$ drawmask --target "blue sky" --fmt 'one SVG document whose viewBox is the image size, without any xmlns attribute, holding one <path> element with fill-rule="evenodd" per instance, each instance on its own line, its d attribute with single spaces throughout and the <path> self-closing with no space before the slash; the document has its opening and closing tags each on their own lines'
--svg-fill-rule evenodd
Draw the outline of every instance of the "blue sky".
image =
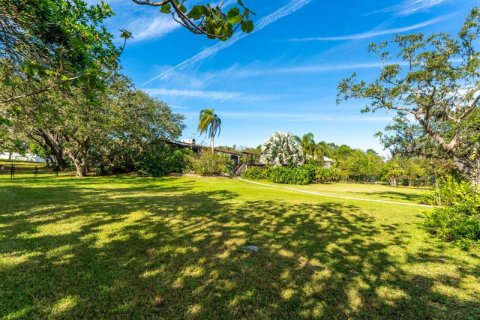
<svg viewBox="0 0 480 320">
<path fill-rule="evenodd" d="M 360 110 L 365 102 L 353 101 L 336 106 L 336 87 L 340 80 L 355 72 L 363 79 L 373 79 L 379 73 L 379 59 L 368 52 L 368 44 L 391 39 L 395 33 L 421 32 L 426 33 L 443 32 L 456 33 L 472 6 L 479 2 L 474 0 L 402 0 L 398 1 L 378 0 L 367 1 L 349 0 L 324 1 L 318 0 L 243 0 L 255 13 L 256 31 L 249 35 L 239 34 L 228 42 L 223 43 L 192 34 L 178 26 L 168 15 L 159 14 L 158 8 L 139 6 L 127 0 L 108 1 L 117 15 L 108 20 L 108 29 L 117 36 L 120 28 L 133 32 L 134 39 L 128 43 L 121 60 L 126 74 L 132 78 L 137 86 L 169 104 L 173 110 L 186 115 L 184 138 L 196 137 L 197 141 L 205 140 L 195 132 L 200 109 L 213 107 L 222 119 L 222 130 L 217 144 L 252 146 L 259 145 L 275 131 L 290 131 L 298 136 L 311 131 L 317 139 L 364 149 L 373 148 L 382 154 L 387 155 L 373 134 L 385 127 L 393 115 L 384 113 L 361 114 Z"/>
</svg>

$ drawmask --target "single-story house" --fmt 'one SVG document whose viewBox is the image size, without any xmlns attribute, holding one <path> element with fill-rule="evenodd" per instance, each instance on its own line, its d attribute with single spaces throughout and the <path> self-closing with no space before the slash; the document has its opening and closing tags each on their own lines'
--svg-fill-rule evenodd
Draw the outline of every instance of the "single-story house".
<svg viewBox="0 0 480 320">
<path fill-rule="evenodd" d="M 237 150 L 227 149 L 216 147 L 214 149 L 216 153 L 219 153 L 229 155 L 231 160 L 235 163 L 236 166 L 240 164 L 242 158 L 246 162 L 250 164 L 255 164 L 259 159 L 260 154 L 255 153 L 251 152 Z M 184 141 L 167 141 L 170 145 L 174 145 L 180 147 L 190 148 L 193 152 L 198 154 L 201 152 L 212 150 L 210 146 L 205 146 L 197 144 L 196 143 L 195 139 L 189 139 Z"/>
<path fill-rule="evenodd" d="M 31 162 L 41 163 L 45 162 L 45 159 L 35 154 L 28 153 L 24 155 L 18 154 L 20 153 L 8 152 L 2 152 L 4 153 L 0 153 L 0 159 L 5 160 L 6 160 L 26 161 Z"/>
</svg>

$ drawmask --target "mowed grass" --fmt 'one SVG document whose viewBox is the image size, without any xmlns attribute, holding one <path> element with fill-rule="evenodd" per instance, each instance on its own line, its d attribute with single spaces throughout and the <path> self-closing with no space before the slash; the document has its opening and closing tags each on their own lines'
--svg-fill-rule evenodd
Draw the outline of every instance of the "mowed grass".
<svg viewBox="0 0 480 320">
<path fill-rule="evenodd" d="M 430 237 L 420 226 L 425 208 L 419 207 L 328 198 L 255 185 L 238 180 L 223 178 L 174 177 L 156 179 L 131 177 L 53 178 L 5 178 L 0 178 L 0 318 L 9 319 L 63 318 L 74 319 L 116 318 L 121 319 L 425 319 L 480 319 L 480 254 L 477 249 L 466 252 Z M 358 197 L 368 196 L 369 186 L 349 185 L 348 192 L 359 192 Z M 308 186 L 342 194 L 344 185 Z M 404 201 L 416 201 L 408 198 L 419 190 L 402 188 L 390 192 L 406 193 Z M 255 254 L 245 249 L 250 243 L 261 249 Z"/>
<path fill-rule="evenodd" d="M 322 193 L 332 195 L 351 197 L 368 199 L 414 203 L 420 203 L 424 197 L 430 190 L 429 188 L 419 187 L 407 187 L 403 186 L 393 187 L 381 184 L 370 184 L 348 183 L 333 183 L 331 184 L 317 184 L 294 186 L 293 187 L 298 189 Z"/>
</svg>

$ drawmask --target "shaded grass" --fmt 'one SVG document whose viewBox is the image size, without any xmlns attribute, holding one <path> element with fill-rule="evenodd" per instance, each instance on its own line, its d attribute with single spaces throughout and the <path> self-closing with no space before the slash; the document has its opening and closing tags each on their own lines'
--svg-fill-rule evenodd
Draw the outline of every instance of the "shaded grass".
<svg viewBox="0 0 480 320">
<path fill-rule="evenodd" d="M 130 177 L 85 178 L 81 179 L 60 177 L 55 179 L 41 178 L 0 179 L 0 312 L 0 318 L 52 318 L 267 319 L 480 319 L 480 272 L 478 251 L 465 252 L 431 238 L 418 227 L 423 209 L 396 205 L 337 200 L 254 186 L 237 180 L 217 178 L 173 177 L 157 179 Z M 255 254 L 243 249 L 248 244 L 259 246 L 260 251 Z M 345 185 L 352 192 L 365 192 Z"/>
</svg>

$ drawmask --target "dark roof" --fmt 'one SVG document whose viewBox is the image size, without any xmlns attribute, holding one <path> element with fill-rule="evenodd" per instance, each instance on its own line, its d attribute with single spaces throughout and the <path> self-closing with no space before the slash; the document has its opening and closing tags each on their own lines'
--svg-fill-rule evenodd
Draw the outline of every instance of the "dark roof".
<svg viewBox="0 0 480 320">
<path fill-rule="evenodd" d="M 247 151 L 227 150 L 229 149 L 219 148 L 218 147 L 213 149 L 216 151 L 222 153 L 237 155 L 241 156 L 244 155 L 257 155 L 260 153 L 256 153 Z M 169 140 L 171 141 L 167 141 L 168 143 L 179 146 L 192 148 L 199 149 L 210 149 L 210 147 L 186 142 L 179 141 L 175 141 Z"/>
</svg>

